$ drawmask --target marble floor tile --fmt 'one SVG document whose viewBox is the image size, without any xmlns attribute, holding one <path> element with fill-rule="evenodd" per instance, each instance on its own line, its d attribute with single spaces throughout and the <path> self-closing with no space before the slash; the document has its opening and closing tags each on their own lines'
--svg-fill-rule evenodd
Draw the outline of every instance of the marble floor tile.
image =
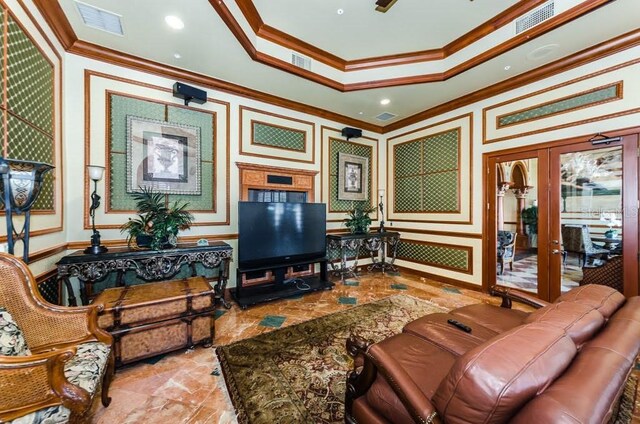
<svg viewBox="0 0 640 424">
<path fill-rule="evenodd" d="M 187 424 L 206 423 L 229 424 L 236 423 L 235 413 L 229 397 L 214 349 L 197 347 L 193 349 L 182 350 L 165 355 L 154 364 L 140 363 L 125 366 L 117 371 L 110 393 L 113 399 L 111 406 L 104 408 L 97 401 L 91 416 L 91 423 L 158 423 Z M 265 304 L 259 304 L 244 310 L 234 304 L 232 308 L 219 315 L 215 322 L 216 332 L 214 346 L 224 345 L 278 329 L 260 324 L 266 316 L 283 317 L 282 328 L 398 294 L 406 294 L 427 300 L 448 309 L 480 302 L 499 304 L 500 299 L 478 292 L 411 275 L 390 276 L 374 275 L 361 275 L 356 279 L 349 279 L 345 285 L 338 280 L 333 290 L 311 293 L 295 299 L 285 299 Z M 514 307 L 528 311 L 532 308 L 514 302 Z"/>
</svg>

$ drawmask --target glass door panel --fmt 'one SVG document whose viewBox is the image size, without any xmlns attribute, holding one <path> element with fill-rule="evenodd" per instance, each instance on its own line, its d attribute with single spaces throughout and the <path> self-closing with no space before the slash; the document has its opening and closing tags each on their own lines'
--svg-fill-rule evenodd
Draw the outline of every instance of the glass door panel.
<svg viewBox="0 0 640 424">
<path fill-rule="evenodd" d="M 537 293 L 538 287 L 538 158 L 527 158 L 519 160 L 500 162 L 496 164 L 496 173 L 498 177 L 495 203 L 496 207 L 496 236 L 497 257 L 496 282 L 500 285 Z"/>
<path fill-rule="evenodd" d="M 560 177 L 560 249 L 562 257 L 562 265 L 560 271 L 560 291 L 563 293 L 580 284 L 593 270 L 604 266 L 622 254 L 623 234 L 622 228 L 623 192 L 623 175 L 622 146 L 563 153 L 559 155 Z M 619 277 L 622 282 L 622 266 Z"/>
</svg>

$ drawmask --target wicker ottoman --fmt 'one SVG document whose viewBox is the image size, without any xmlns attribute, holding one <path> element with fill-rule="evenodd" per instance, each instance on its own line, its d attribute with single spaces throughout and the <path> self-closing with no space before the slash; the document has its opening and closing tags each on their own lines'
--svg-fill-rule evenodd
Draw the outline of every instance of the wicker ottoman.
<svg viewBox="0 0 640 424">
<path fill-rule="evenodd" d="M 214 291 L 204 277 L 193 277 L 185 279 L 106 289 L 94 299 L 93 304 L 104 304 L 104 310 L 99 314 L 98 325 L 109 332 L 114 336 L 114 352 L 117 366 L 171 351 L 200 344 L 211 345 L 214 337 L 214 314 L 215 306 Z"/>
</svg>

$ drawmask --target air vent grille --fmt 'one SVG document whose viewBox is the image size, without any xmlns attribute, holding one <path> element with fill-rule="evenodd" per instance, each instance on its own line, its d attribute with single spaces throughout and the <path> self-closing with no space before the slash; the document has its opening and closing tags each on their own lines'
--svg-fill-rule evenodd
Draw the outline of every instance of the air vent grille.
<svg viewBox="0 0 640 424">
<path fill-rule="evenodd" d="M 383 121 L 387 121 L 392 119 L 398 116 L 398 115 L 392 113 L 386 112 L 384 112 L 375 117 L 378 120 Z"/>
<path fill-rule="evenodd" d="M 76 1 L 76 5 L 79 12 L 85 25 L 93 28 L 102 30 L 117 35 L 124 35 L 123 28 L 121 20 L 121 16 L 103 9 L 100 9 L 88 4 Z"/>
<path fill-rule="evenodd" d="M 295 66 L 303 69 L 310 70 L 311 68 L 311 59 L 308 58 L 300 55 L 294 52 L 292 52 L 291 59 L 291 63 Z"/>
<path fill-rule="evenodd" d="M 554 16 L 555 9 L 555 5 L 554 0 L 546 3 L 542 6 L 526 15 L 516 20 L 516 35 L 529 29 Z"/>
</svg>

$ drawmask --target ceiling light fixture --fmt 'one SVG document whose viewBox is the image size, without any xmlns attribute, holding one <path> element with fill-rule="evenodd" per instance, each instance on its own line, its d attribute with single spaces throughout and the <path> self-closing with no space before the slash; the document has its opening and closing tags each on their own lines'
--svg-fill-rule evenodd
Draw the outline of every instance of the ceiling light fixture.
<svg viewBox="0 0 640 424">
<path fill-rule="evenodd" d="M 386 98 L 381 100 L 380 99 L 380 104 L 382 105 L 386 105 L 390 104 L 390 99 Z"/>
<path fill-rule="evenodd" d="M 337 9 L 337 13 L 338 15 L 342 15 L 344 12 L 345 11 L 341 8 L 339 9 Z"/>
<path fill-rule="evenodd" d="M 506 65 L 504 68 L 505 71 L 507 71 L 511 69 L 511 65 Z"/>
<path fill-rule="evenodd" d="M 173 53 L 175 54 L 173 55 L 175 59 L 179 59 L 181 58 L 181 54 L 177 53 Z"/>
<path fill-rule="evenodd" d="M 184 23 L 181 19 L 177 17 L 172 15 L 169 15 L 165 17 L 165 21 L 170 27 L 174 29 L 179 30 L 184 28 Z"/>
</svg>

